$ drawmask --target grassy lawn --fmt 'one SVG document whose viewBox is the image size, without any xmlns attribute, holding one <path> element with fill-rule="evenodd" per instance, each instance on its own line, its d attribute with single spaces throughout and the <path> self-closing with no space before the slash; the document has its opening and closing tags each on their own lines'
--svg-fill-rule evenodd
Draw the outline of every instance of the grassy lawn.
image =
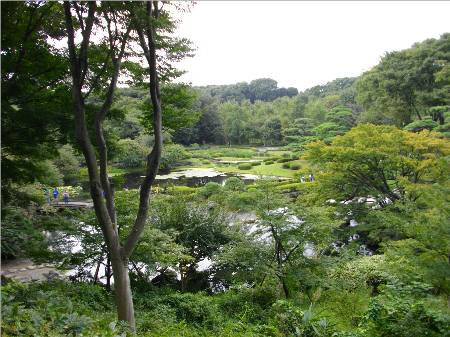
<svg viewBox="0 0 450 337">
<path fill-rule="evenodd" d="M 191 151 L 193 158 L 188 159 L 184 165 L 175 169 L 180 170 L 191 168 L 213 168 L 221 172 L 228 173 L 245 173 L 268 176 L 277 176 L 290 178 L 294 178 L 294 175 L 300 171 L 282 167 L 283 163 L 276 162 L 267 166 L 262 162 L 261 165 L 253 166 L 249 169 L 245 170 L 238 169 L 238 164 L 221 164 L 216 162 L 217 160 L 222 161 L 234 161 L 239 162 L 253 160 L 257 160 L 261 161 L 267 158 L 280 158 L 284 155 L 292 155 L 291 151 L 280 150 L 268 151 L 263 155 L 255 150 L 257 148 L 212 147 L 208 149 L 196 150 Z M 307 162 L 302 160 L 294 160 L 289 164 L 299 164 L 301 171 L 308 168 Z"/>
</svg>

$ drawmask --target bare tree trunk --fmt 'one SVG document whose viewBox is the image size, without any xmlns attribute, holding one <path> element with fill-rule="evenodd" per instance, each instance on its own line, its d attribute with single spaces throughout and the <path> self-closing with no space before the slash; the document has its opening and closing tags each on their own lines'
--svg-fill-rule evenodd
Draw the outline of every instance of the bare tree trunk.
<svg viewBox="0 0 450 337">
<path fill-rule="evenodd" d="M 134 331 L 135 329 L 135 323 L 134 308 L 131 287 L 130 283 L 128 267 L 128 263 L 122 260 L 123 259 L 119 255 L 111 258 L 112 267 L 114 272 L 113 276 L 114 280 L 114 289 L 116 300 L 118 315 L 119 320 L 127 321 Z"/>
</svg>

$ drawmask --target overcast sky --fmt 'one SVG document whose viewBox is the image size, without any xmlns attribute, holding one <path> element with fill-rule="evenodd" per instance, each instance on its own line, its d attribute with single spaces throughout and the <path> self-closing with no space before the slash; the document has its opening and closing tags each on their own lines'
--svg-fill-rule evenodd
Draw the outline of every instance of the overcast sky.
<svg viewBox="0 0 450 337">
<path fill-rule="evenodd" d="M 227 84 L 267 77 L 277 80 L 280 86 L 292 86 L 302 90 L 312 86 L 325 83 L 339 77 L 356 76 L 376 65 L 386 51 L 400 50 L 410 47 L 413 43 L 429 38 L 438 38 L 443 32 L 450 32 L 450 2 L 387 2 L 334 2 L 291 2 L 271 1 L 259 2 L 197 1 L 191 12 L 183 15 L 183 20 L 177 33 L 192 40 L 197 49 L 195 57 L 180 63 L 181 68 L 189 72 L 180 79 L 194 85 Z"/>
</svg>

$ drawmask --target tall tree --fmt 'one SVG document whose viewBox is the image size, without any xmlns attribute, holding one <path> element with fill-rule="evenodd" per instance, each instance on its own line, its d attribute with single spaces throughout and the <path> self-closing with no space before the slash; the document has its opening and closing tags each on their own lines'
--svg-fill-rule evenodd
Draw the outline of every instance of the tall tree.
<svg viewBox="0 0 450 337">
<path fill-rule="evenodd" d="M 6 197 L 3 193 L 11 183 L 27 183 L 43 179 L 49 174 L 42 163 L 57 156 L 57 148 L 67 140 L 69 134 L 68 125 L 71 125 L 71 109 L 61 109 L 62 106 L 67 106 L 70 100 L 67 79 L 68 63 L 62 52 L 54 48 L 49 41 L 61 38 L 63 18 L 61 8 L 57 3 L 19 2 L 1 2 L 2 49 L 1 58 L 1 78 L 2 154 L 2 200 L 6 201 Z"/>
<path fill-rule="evenodd" d="M 442 34 L 441 39 L 430 39 L 416 44 L 409 49 L 387 53 L 378 65 L 361 76 L 357 83 L 357 100 L 367 111 L 365 117 L 366 121 L 381 123 L 392 122 L 399 126 L 403 126 L 412 122 L 414 118 L 421 120 L 428 113 L 428 109 L 434 106 L 441 106 L 450 105 L 450 97 L 449 93 L 450 83 L 449 71 L 450 63 L 450 34 Z"/>
<path fill-rule="evenodd" d="M 166 12 L 160 21 L 160 8 L 158 2 L 129 3 L 64 2 L 64 8 L 72 81 L 72 95 L 75 119 L 76 137 L 85 158 L 89 174 L 90 190 L 97 219 L 100 224 L 112 265 L 115 288 L 115 293 L 119 320 L 127 321 L 131 328 L 135 330 L 134 310 L 128 268 L 130 256 L 135 248 L 147 222 L 151 188 L 158 170 L 162 148 L 162 114 L 159 82 L 160 74 L 166 75 L 166 79 L 175 73 L 169 61 L 175 59 L 175 54 L 181 57 L 188 51 L 185 40 L 170 41 L 157 34 L 157 26 L 160 33 L 165 29 L 173 29 L 173 23 Z M 147 165 L 145 177 L 141 186 L 137 215 L 128 236 L 121 243 L 114 201 L 114 193 L 107 174 L 108 155 L 103 128 L 103 123 L 110 110 L 124 59 L 130 64 L 129 56 L 136 54 L 130 41 L 137 41 L 142 49 L 148 68 L 148 73 L 141 73 L 141 77 L 150 78 L 149 88 L 153 114 L 153 122 L 154 144 L 151 152 L 147 157 Z M 93 117 L 95 144 L 91 138 L 87 122 L 87 113 L 86 98 L 94 90 L 103 97 L 103 103 Z M 99 51 L 103 51 L 104 59 L 100 66 L 94 67 L 91 62 L 95 58 Z M 168 59 L 157 61 L 157 48 L 163 48 Z M 99 37 L 102 30 L 106 31 L 106 38 Z M 133 70 L 139 69 L 140 64 L 134 64 Z M 100 85 L 107 80 L 107 88 Z M 77 37 L 81 38 L 81 43 L 76 43 Z M 100 38 L 99 44 L 94 41 Z"/>
</svg>

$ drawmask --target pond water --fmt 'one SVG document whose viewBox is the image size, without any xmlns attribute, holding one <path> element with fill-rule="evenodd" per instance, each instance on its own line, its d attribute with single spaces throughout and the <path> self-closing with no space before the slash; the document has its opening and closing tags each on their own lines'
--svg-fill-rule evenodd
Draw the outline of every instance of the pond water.
<svg viewBox="0 0 450 337">
<path fill-rule="evenodd" d="M 260 176 L 251 174 L 241 173 L 223 173 L 211 168 L 190 168 L 185 170 L 172 172 L 165 174 L 161 174 L 157 175 L 154 185 L 163 187 L 172 185 L 194 187 L 202 186 L 210 182 L 214 182 L 223 185 L 231 177 L 237 177 L 248 183 L 252 183 L 261 177 Z M 133 172 L 115 176 L 112 179 L 116 190 L 120 190 L 124 188 L 133 189 L 138 189 L 143 180 L 145 172 Z M 89 190 L 89 181 L 84 181 L 80 183 L 85 191 Z M 286 179 L 281 177 L 272 177 L 270 178 L 282 179 Z"/>
</svg>

